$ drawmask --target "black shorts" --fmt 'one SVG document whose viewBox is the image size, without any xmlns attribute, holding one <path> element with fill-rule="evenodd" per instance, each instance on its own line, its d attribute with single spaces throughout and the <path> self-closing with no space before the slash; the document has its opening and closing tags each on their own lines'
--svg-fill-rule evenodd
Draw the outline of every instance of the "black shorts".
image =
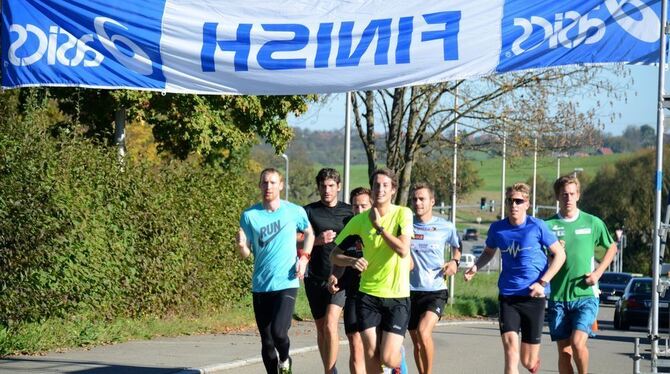
<svg viewBox="0 0 670 374">
<path fill-rule="evenodd" d="M 545 298 L 539 298 L 527 296 L 507 296 L 499 295 L 500 310 L 499 323 L 501 335 L 507 332 L 521 332 L 521 341 L 530 344 L 540 344 L 544 320 Z"/>
<path fill-rule="evenodd" d="M 345 333 L 348 334 L 359 332 L 356 312 L 357 298 L 356 294 L 358 293 L 357 291 L 353 292 L 347 289 L 346 301 L 345 302 L 343 316 Z"/>
<path fill-rule="evenodd" d="M 345 303 L 345 298 L 346 294 L 344 290 L 341 290 L 335 294 L 331 294 L 327 287 L 327 282 L 322 280 L 308 277 L 304 279 L 305 291 L 310 307 L 311 312 L 314 319 L 317 320 L 325 317 L 328 305 L 333 304 L 343 307 Z"/>
<path fill-rule="evenodd" d="M 382 298 L 359 292 L 357 299 L 356 312 L 358 319 L 358 328 L 360 332 L 372 327 L 380 327 L 382 331 L 394 333 L 404 337 L 406 332 L 409 319 L 409 310 L 410 304 L 409 297 L 405 298 Z"/>
<path fill-rule="evenodd" d="M 410 330 L 416 330 L 422 315 L 428 311 L 435 313 L 440 319 L 449 295 L 448 290 L 444 289 L 445 290 L 433 291 L 410 291 L 410 297 L 411 307 L 408 328 Z"/>
</svg>

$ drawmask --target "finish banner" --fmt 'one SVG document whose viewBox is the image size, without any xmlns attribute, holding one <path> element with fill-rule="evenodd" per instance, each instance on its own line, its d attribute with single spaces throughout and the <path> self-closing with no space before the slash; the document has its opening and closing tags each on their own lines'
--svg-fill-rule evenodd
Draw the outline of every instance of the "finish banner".
<svg viewBox="0 0 670 374">
<path fill-rule="evenodd" d="M 375 89 L 431 83 L 515 71 L 565 65 L 623 63 L 658 64 L 661 0 L 450 0 L 292 0 L 264 1 L 188 0 L 2 0 L 2 86 L 6 88 L 33 86 L 67 86 L 112 89 L 131 89 L 204 94 L 292 94 L 325 93 Z"/>
</svg>

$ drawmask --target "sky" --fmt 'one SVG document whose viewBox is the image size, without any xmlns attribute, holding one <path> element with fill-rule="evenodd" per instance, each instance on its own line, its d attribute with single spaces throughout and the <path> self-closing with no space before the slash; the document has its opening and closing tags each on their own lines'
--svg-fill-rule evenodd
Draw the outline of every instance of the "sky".
<svg viewBox="0 0 670 374">
<path fill-rule="evenodd" d="M 646 123 L 656 129 L 656 105 L 658 92 L 658 68 L 654 66 L 638 66 L 629 65 L 629 69 L 634 82 L 626 91 L 626 100 L 616 101 L 613 108 L 608 106 L 598 111 L 598 115 L 605 121 L 609 122 L 610 115 L 613 111 L 621 115 L 612 123 L 605 123 L 604 132 L 619 136 L 626 127 L 631 125 L 638 127 Z M 308 112 L 297 118 L 293 117 L 289 118 L 289 124 L 294 127 L 315 130 L 327 130 L 340 129 L 344 128 L 345 94 L 333 94 L 324 104 L 312 104 Z M 666 72 L 666 92 L 670 91 Z M 602 102 L 611 100 L 603 95 Z M 596 105 L 595 100 L 590 103 L 591 107 Z M 669 126 L 667 122 L 665 127 Z"/>
</svg>

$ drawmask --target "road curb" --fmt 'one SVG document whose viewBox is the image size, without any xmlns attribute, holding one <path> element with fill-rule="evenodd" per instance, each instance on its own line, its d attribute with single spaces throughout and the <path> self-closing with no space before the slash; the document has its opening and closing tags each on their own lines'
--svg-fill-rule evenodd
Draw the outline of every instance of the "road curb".
<svg viewBox="0 0 670 374">
<path fill-rule="evenodd" d="M 174 374 L 212 374 L 219 373 L 224 371 L 255 364 L 262 362 L 262 357 L 252 357 L 254 358 L 243 359 L 200 367 L 187 368 Z M 497 320 L 491 319 L 486 319 L 484 320 L 476 320 L 448 321 L 438 322 L 436 326 L 453 326 L 464 325 L 487 324 L 498 324 Z M 290 350 L 290 355 L 295 355 L 303 353 L 306 353 L 318 350 L 318 346 L 316 345 Z M 348 339 L 340 340 L 340 345 L 348 345 Z"/>
</svg>

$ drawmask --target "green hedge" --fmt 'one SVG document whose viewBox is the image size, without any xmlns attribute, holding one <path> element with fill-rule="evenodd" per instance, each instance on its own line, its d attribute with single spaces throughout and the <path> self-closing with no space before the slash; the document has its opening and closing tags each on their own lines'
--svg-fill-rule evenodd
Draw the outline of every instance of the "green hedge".
<svg viewBox="0 0 670 374">
<path fill-rule="evenodd" d="M 162 316 L 224 306 L 238 300 L 249 291 L 251 264 L 239 260 L 233 245 L 240 212 L 256 194 L 245 173 L 177 161 L 161 167 L 135 163 L 119 164 L 114 150 L 73 134 L 53 135 L 54 114 L 48 101 L 29 97 L 24 114 L 17 114 L 18 101 L 16 92 L 4 92 L 0 98 L 0 222 L 0 330 L 11 331 L 14 325 L 58 318 L 76 319 L 81 316 L 110 320 L 121 317 Z"/>
</svg>

